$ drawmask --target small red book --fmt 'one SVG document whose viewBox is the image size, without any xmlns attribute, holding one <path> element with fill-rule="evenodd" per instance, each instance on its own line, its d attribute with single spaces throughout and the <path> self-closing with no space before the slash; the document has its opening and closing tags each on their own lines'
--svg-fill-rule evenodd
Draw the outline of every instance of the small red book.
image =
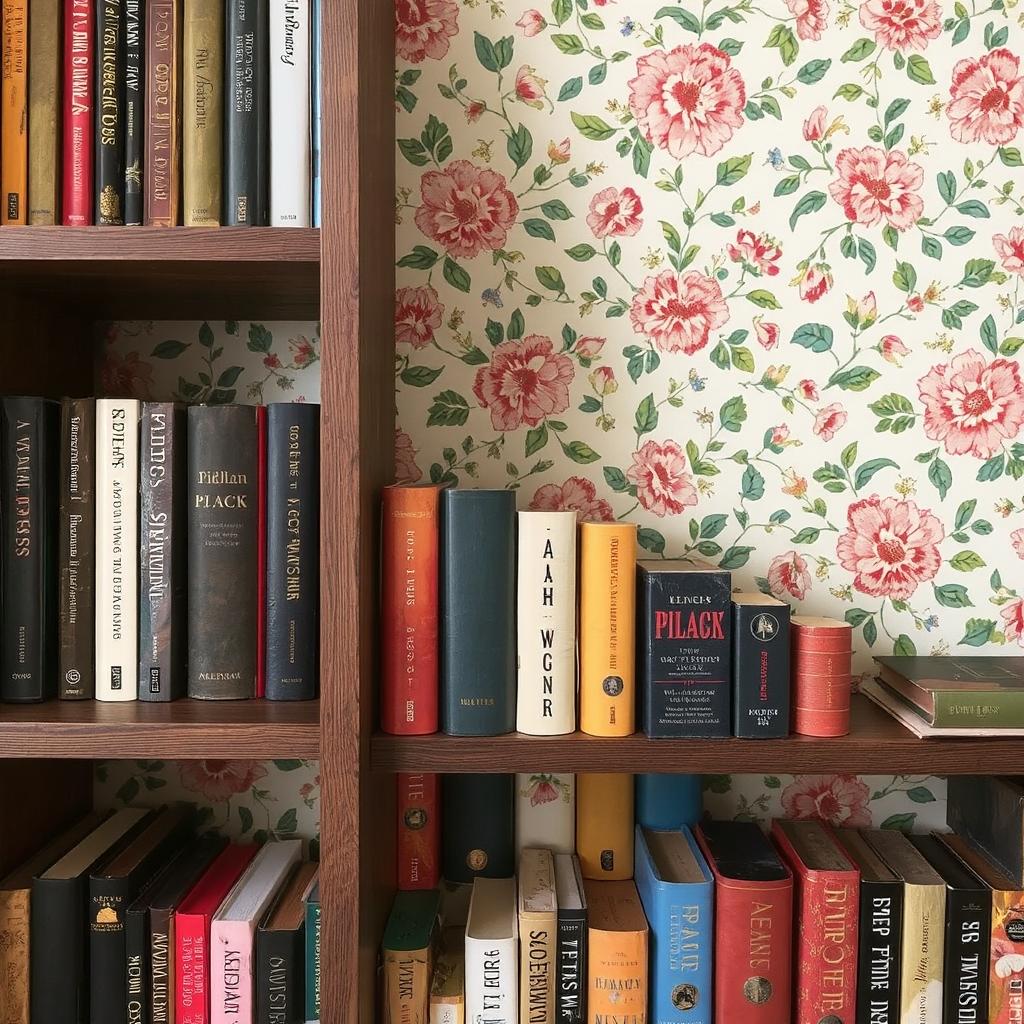
<svg viewBox="0 0 1024 1024">
<path fill-rule="evenodd" d="M 714 944 L 714 1019 L 721 1022 L 742 1022 L 746 1024 L 791 1024 L 793 878 L 775 847 L 754 822 L 707 822 L 699 824 L 695 835 L 713 874 L 715 887 Z"/>
<path fill-rule="evenodd" d="M 777 819 L 772 824 L 772 835 L 795 877 L 797 934 L 795 949 L 798 982 L 794 1002 L 793 1024 L 817 1024 L 824 1019 L 840 1024 L 855 1024 L 860 874 L 828 826 L 816 820 L 792 821 Z"/>
<path fill-rule="evenodd" d="M 65 0 L 64 11 L 63 162 L 63 224 L 71 226 L 87 226 L 93 223 L 93 183 L 94 27 L 95 21 L 94 0 Z"/>
<path fill-rule="evenodd" d="M 397 889 L 402 890 L 432 889 L 438 886 L 440 879 L 440 846 L 441 838 L 439 812 L 439 779 L 435 773 L 398 773 L 397 778 Z"/>
<path fill-rule="evenodd" d="M 255 692 L 257 698 L 265 698 L 267 657 L 266 646 L 267 601 L 267 406 L 261 405 L 256 407 L 258 471 L 257 492 L 258 509 L 257 514 L 257 586 L 258 590 L 257 613 L 257 666 Z"/>
<path fill-rule="evenodd" d="M 259 850 L 256 845 L 229 845 L 216 859 L 178 908 L 174 916 L 175 995 L 176 1024 L 210 1024 L 210 939 L 211 921 L 224 899 Z"/>
</svg>

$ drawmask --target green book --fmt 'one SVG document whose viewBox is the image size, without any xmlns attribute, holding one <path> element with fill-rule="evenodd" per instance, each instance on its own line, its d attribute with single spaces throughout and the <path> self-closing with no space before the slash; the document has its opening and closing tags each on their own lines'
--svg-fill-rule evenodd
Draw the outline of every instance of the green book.
<svg viewBox="0 0 1024 1024">
<path fill-rule="evenodd" d="M 315 880 L 308 891 L 305 900 L 306 983 L 305 988 L 305 1024 L 320 1024 L 320 980 L 321 976 L 320 961 L 321 912 L 319 880 Z"/>
<path fill-rule="evenodd" d="M 385 929 L 382 945 L 383 960 L 384 1021 L 426 1021 L 429 1016 L 429 1000 L 440 907 L 440 893 L 438 889 L 397 892 Z"/>
</svg>

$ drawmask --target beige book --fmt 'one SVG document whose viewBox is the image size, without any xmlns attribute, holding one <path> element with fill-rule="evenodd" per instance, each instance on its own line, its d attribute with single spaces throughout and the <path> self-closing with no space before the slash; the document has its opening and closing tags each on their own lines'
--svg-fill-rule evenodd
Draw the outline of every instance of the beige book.
<svg viewBox="0 0 1024 1024">
<path fill-rule="evenodd" d="M 29 67 L 28 182 L 29 223 L 33 225 L 58 225 L 58 187 L 61 159 L 58 137 L 58 110 L 62 64 L 59 36 L 61 23 L 59 0 L 29 0 Z"/>
<path fill-rule="evenodd" d="M 224 4 L 223 0 L 185 0 L 183 47 L 183 172 L 184 226 L 218 226 L 221 222 L 222 180 Z"/>
<path fill-rule="evenodd" d="M 520 854 L 518 899 L 520 946 L 520 1024 L 555 1024 L 556 955 L 557 947 L 557 902 L 553 856 L 549 849 L 527 848 Z"/>
<path fill-rule="evenodd" d="M 442 935 L 442 949 L 435 963 L 431 986 L 430 1003 L 430 1024 L 465 1024 L 465 927 L 445 928 Z"/>
</svg>

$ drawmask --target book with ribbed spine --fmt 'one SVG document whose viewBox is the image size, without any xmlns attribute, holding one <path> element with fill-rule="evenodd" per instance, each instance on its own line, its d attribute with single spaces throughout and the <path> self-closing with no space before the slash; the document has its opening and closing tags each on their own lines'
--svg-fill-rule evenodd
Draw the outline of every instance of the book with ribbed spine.
<svg viewBox="0 0 1024 1024">
<path fill-rule="evenodd" d="M 578 858 L 573 854 L 556 854 L 554 858 L 558 914 L 556 1020 L 563 1024 L 582 1024 L 587 1018 L 586 998 L 587 992 L 587 908 L 585 891 Z"/>
<path fill-rule="evenodd" d="M 584 884 L 588 911 L 588 972 L 587 1021 L 622 1021 L 628 1024 L 646 1024 L 649 992 L 649 930 L 635 883 L 631 880 L 607 881 L 586 880 Z"/>
<path fill-rule="evenodd" d="M 63 159 L 62 182 L 62 221 L 65 226 L 84 226 L 92 224 L 93 201 L 94 29 L 94 0 L 64 0 L 64 68 L 62 109 Z"/>
<path fill-rule="evenodd" d="M 124 105 L 126 74 L 125 23 L 123 0 L 96 0 L 96 77 L 94 137 L 95 150 L 94 221 L 99 226 L 124 225 L 125 164 L 124 159 Z"/>
<path fill-rule="evenodd" d="M 634 782 L 631 773 L 597 773 L 587 772 L 577 774 L 576 799 L 576 846 L 583 878 L 620 880 L 632 878 L 634 871 Z"/>
<path fill-rule="evenodd" d="M 221 222 L 223 183 L 224 0 L 184 0 L 183 59 L 183 221 L 186 226 L 218 226 Z"/>
<path fill-rule="evenodd" d="M 54 225 L 59 223 L 59 179 L 61 158 L 59 127 L 60 83 L 62 70 L 61 23 L 61 0 L 32 0 L 29 9 L 28 110 L 28 223 L 34 225 Z"/>
<path fill-rule="evenodd" d="M 124 224 L 137 226 L 143 223 L 144 215 L 142 182 L 145 135 L 144 104 L 144 56 L 145 0 L 125 0 L 125 86 L 124 109 Z"/>
<path fill-rule="evenodd" d="M 518 946 L 519 936 L 515 877 L 479 877 L 474 880 L 465 937 L 465 975 L 466 993 L 465 1006 L 467 1022 L 487 1021 L 491 1024 L 519 1024 Z"/>
<path fill-rule="evenodd" d="M 28 0 L 4 0 L 0 13 L 3 57 L 0 78 L 0 189 L 3 201 L 0 220 L 4 225 L 23 225 L 27 223 L 28 205 L 27 193 L 28 169 L 28 95 L 29 19 Z"/>
<path fill-rule="evenodd" d="M 146 129 L 143 156 L 143 180 L 144 223 L 149 226 L 176 226 L 179 219 L 181 175 L 181 95 L 182 0 L 148 0 L 145 23 L 145 90 L 144 105 Z"/>
<path fill-rule="evenodd" d="M 269 0 L 269 12 L 270 212 L 270 225 L 280 227 L 309 227 L 311 218 L 311 136 L 310 98 L 311 84 L 310 37 L 310 0 Z"/>
<path fill-rule="evenodd" d="M 478 876 L 505 877 L 515 874 L 515 856 L 513 814 L 513 788 L 514 776 L 494 773 L 464 773 L 442 775 L 442 878 L 451 883 L 468 883 Z"/>
<path fill-rule="evenodd" d="M 557 852 L 571 853 L 575 851 L 576 777 L 571 773 L 539 773 L 520 773 L 516 775 L 515 835 L 517 855 L 529 847 L 542 847 Z"/>
</svg>

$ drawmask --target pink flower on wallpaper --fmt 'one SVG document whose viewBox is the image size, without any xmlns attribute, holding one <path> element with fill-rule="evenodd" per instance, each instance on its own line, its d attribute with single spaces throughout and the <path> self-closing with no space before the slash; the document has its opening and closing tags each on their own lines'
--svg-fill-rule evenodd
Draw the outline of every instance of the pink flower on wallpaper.
<svg viewBox="0 0 1024 1024">
<path fill-rule="evenodd" d="M 828 405 L 819 410 L 815 417 L 813 428 L 814 434 L 825 441 L 830 441 L 835 435 L 847 422 L 848 415 L 841 403 L 836 402 Z"/>
<path fill-rule="evenodd" d="M 1012 547 L 1019 558 L 1024 559 L 1024 529 L 1017 529 L 1011 532 L 1010 536 Z"/>
<path fill-rule="evenodd" d="M 803 123 L 803 136 L 806 141 L 818 141 L 822 139 L 827 128 L 827 108 L 824 106 L 818 106 L 811 113 Z"/>
<path fill-rule="evenodd" d="M 1012 141 L 1024 123 L 1024 80 L 1020 73 L 1018 56 L 1001 47 L 974 59 L 964 59 L 955 64 L 950 90 L 951 99 L 946 108 L 952 137 L 959 142 L 972 143 L 983 141 L 992 145 L 1002 145 Z"/>
<path fill-rule="evenodd" d="M 493 250 L 503 246 L 509 229 L 514 223 L 519 212 L 517 200 L 508 188 L 505 177 L 492 169 L 478 167 L 466 160 L 453 160 L 442 170 L 429 171 L 422 176 L 420 187 L 422 205 L 415 211 L 415 222 L 420 231 L 443 246 L 450 255 L 458 257 L 472 257 L 485 250 Z"/>
<path fill-rule="evenodd" d="M 302 335 L 289 338 L 288 344 L 291 354 L 291 362 L 294 367 L 301 368 L 309 365 L 316 357 L 316 349 L 309 339 Z"/>
<path fill-rule="evenodd" d="M 781 802 L 785 817 L 795 819 L 806 819 L 817 818 L 833 826 L 855 828 L 869 827 L 872 823 L 869 805 L 870 790 L 866 783 L 857 776 L 845 774 L 799 775 L 782 791 Z"/>
<path fill-rule="evenodd" d="M 868 0 L 860 7 L 859 18 L 863 27 L 874 34 L 876 43 L 890 50 L 912 50 L 923 51 L 931 41 L 939 36 L 942 30 L 942 15 L 939 4 L 933 0 Z"/>
<path fill-rule="evenodd" d="M 575 344 L 574 349 L 576 353 L 580 358 L 587 359 L 593 359 L 597 357 L 607 341 L 604 337 L 586 336 L 578 339 Z"/>
<path fill-rule="evenodd" d="M 479 120 L 486 109 L 486 105 L 483 101 L 475 100 L 469 102 L 465 108 L 465 116 L 467 123 L 474 123 Z"/>
<path fill-rule="evenodd" d="M 722 327 L 729 319 L 729 310 L 717 281 L 696 271 L 679 274 L 671 270 L 666 270 L 645 280 L 632 301 L 630 319 L 635 332 L 649 337 L 657 348 L 665 352 L 682 352 L 690 356 L 708 343 L 710 331 Z"/>
<path fill-rule="evenodd" d="M 537 109 L 542 109 L 544 105 L 546 80 L 537 76 L 535 68 L 529 65 L 523 65 L 518 70 L 515 80 L 515 94 L 519 101 Z"/>
<path fill-rule="evenodd" d="M 411 437 L 403 430 L 396 428 L 394 445 L 395 475 L 396 482 L 400 484 L 412 484 L 418 482 L 424 475 L 415 460 L 418 450 L 414 447 Z"/>
<path fill-rule="evenodd" d="M 1019 646 L 1024 646 L 1024 599 L 1018 597 L 1012 599 L 1000 608 L 1000 615 L 1003 621 L 1003 629 L 1007 642 L 1017 642 Z"/>
<path fill-rule="evenodd" d="M 1015 225 L 1010 231 L 1008 235 L 1000 234 L 994 234 L 993 241 L 996 251 L 1000 258 L 1003 268 L 1009 273 L 1024 275 L 1024 228 Z"/>
<path fill-rule="evenodd" d="M 627 187 L 620 190 L 614 187 L 608 187 L 597 193 L 590 202 L 587 223 L 594 235 L 599 239 L 611 236 L 632 236 L 637 234 L 643 224 L 642 217 L 643 207 L 639 196 L 633 188 Z"/>
<path fill-rule="evenodd" d="M 827 0 L 786 0 L 786 6 L 796 19 L 796 32 L 799 39 L 804 40 L 819 40 L 827 26 L 827 20 L 830 9 Z"/>
<path fill-rule="evenodd" d="M 742 77 L 732 65 L 730 56 L 712 45 L 703 43 L 699 45 L 682 45 L 668 52 L 657 50 L 639 58 L 637 62 L 637 76 L 629 82 L 629 105 L 641 131 L 648 140 L 678 160 L 695 152 L 707 156 L 717 153 L 743 124 L 742 110 L 746 102 L 746 91 Z"/>
<path fill-rule="evenodd" d="M 917 382 L 919 395 L 925 406 L 924 430 L 929 439 L 942 441 L 948 454 L 968 454 L 986 460 L 1000 451 L 1004 442 L 1016 438 L 1024 421 L 1024 391 L 1016 362 L 1000 358 L 989 361 L 974 348 L 953 358 L 949 364 L 937 364 Z"/>
<path fill-rule="evenodd" d="M 550 483 L 539 488 L 530 503 L 530 510 L 553 511 L 576 510 L 581 521 L 612 522 L 616 519 L 613 510 L 609 502 L 603 498 L 598 498 L 595 484 L 587 478 L 573 475 L 560 485 Z"/>
<path fill-rule="evenodd" d="M 648 440 L 633 456 L 633 462 L 626 473 L 626 478 L 637 487 L 637 497 L 642 507 L 659 517 L 681 514 L 686 508 L 697 504 L 697 493 L 687 469 L 687 461 L 683 449 L 674 441 L 667 441 L 662 444 Z"/>
<path fill-rule="evenodd" d="M 600 366 L 591 372 L 588 379 L 596 394 L 600 396 L 607 396 L 614 393 L 619 387 L 615 378 L 614 370 L 609 366 Z"/>
<path fill-rule="evenodd" d="M 918 313 L 922 312 L 925 305 L 923 297 L 919 294 L 915 293 L 907 298 L 906 303 L 907 307 L 911 312 Z"/>
<path fill-rule="evenodd" d="M 727 245 L 727 252 L 732 261 L 743 265 L 751 272 L 758 275 L 774 276 L 779 273 L 779 261 L 783 252 L 777 242 L 772 236 L 763 233 L 756 235 L 748 230 L 741 229 L 737 234 L 736 242 Z"/>
<path fill-rule="evenodd" d="M 831 289 L 833 282 L 833 278 L 829 267 L 824 264 L 815 264 L 806 269 L 799 282 L 799 291 L 801 299 L 809 303 L 813 303 L 817 301 Z"/>
<path fill-rule="evenodd" d="M 879 350 L 883 358 L 888 362 L 897 366 L 902 366 L 902 360 L 909 353 L 909 349 L 898 336 L 890 334 L 883 336 L 879 343 Z"/>
<path fill-rule="evenodd" d="M 795 551 L 791 550 L 774 558 L 769 566 L 767 577 L 772 594 L 778 597 L 790 596 L 799 600 L 803 599 L 812 586 L 812 578 L 808 570 L 806 559 Z"/>
<path fill-rule="evenodd" d="M 812 379 L 801 379 L 798 384 L 798 391 L 804 399 L 811 401 L 816 401 L 820 398 L 817 384 Z"/>
<path fill-rule="evenodd" d="M 540 33 L 546 26 L 546 20 L 537 9 L 529 9 L 515 23 L 522 31 L 524 37 L 531 37 Z"/>
<path fill-rule="evenodd" d="M 923 183 L 924 171 L 919 164 L 909 161 L 904 153 L 896 150 L 887 151 L 868 145 L 861 149 L 849 148 L 841 150 L 836 159 L 838 178 L 829 185 L 829 193 L 841 205 L 848 220 L 868 226 L 876 225 L 884 218 L 888 225 L 901 231 L 910 227 L 923 215 L 924 203 L 917 191 Z"/>
<path fill-rule="evenodd" d="M 560 142 L 550 141 L 547 150 L 549 160 L 555 165 L 561 165 L 569 161 L 571 154 L 571 144 L 569 138 L 565 138 Z"/>
<path fill-rule="evenodd" d="M 851 503 L 847 510 L 847 528 L 837 542 L 837 556 L 843 567 L 854 573 L 853 588 L 873 596 L 907 601 L 919 584 L 933 578 L 942 564 L 938 546 L 946 536 L 940 521 L 928 510 L 919 508 L 914 502 L 874 496 Z"/>
<path fill-rule="evenodd" d="M 568 387 L 574 376 L 573 362 L 566 354 L 555 352 L 551 339 L 541 335 L 530 335 L 520 340 L 504 341 L 493 349 L 490 363 L 477 371 L 473 391 L 481 406 L 489 409 L 492 427 L 501 431 L 515 430 L 524 425 L 536 427 L 545 417 L 565 411 L 569 404 Z"/>
<path fill-rule="evenodd" d="M 112 397 L 133 397 L 141 399 L 149 399 L 154 385 L 153 366 L 141 358 L 140 353 L 133 351 L 122 355 L 112 348 L 106 347 L 100 372 L 104 395 Z"/>
<path fill-rule="evenodd" d="M 753 320 L 753 324 L 756 336 L 758 341 L 764 349 L 770 350 L 776 347 L 779 341 L 780 335 L 780 328 L 777 323 L 764 321 L 762 316 L 758 315 Z"/>
<path fill-rule="evenodd" d="M 180 781 L 186 789 L 198 793 L 211 803 L 225 802 L 233 796 L 247 792 L 260 780 L 266 776 L 267 770 L 263 763 L 257 760 L 208 760 L 185 761 L 180 764 Z"/>
<path fill-rule="evenodd" d="M 451 38 L 458 33 L 458 7 L 454 0 L 395 0 L 395 21 L 396 55 L 399 59 L 418 64 L 427 58 L 441 60 L 448 52 Z"/>
</svg>

